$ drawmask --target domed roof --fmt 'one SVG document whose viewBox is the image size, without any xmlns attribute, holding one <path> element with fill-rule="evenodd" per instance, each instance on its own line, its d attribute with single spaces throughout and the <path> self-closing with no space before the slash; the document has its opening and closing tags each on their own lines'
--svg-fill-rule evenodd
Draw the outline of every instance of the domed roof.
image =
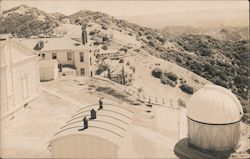
<svg viewBox="0 0 250 159">
<path fill-rule="evenodd" d="M 187 104 L 187 116 L 192 119 L 199 122 L 211 124 L 227 124 L 239 121 L 242 117 L 243 116 L 243 112 L 242 107 L 239 101 L 233 93 L 225 88 L 220 86 L 214 85 L 205 85 L 204 87 L 199 90 L 192 96 L 190 100 Z"/>
</svg>

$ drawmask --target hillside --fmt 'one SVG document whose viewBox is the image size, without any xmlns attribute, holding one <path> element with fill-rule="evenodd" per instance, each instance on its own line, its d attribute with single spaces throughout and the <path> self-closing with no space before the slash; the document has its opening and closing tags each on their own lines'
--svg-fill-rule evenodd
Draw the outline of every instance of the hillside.
<svg viewBox="0 0 250 159">
<path fill-rule="evenodd" d="M 32 8 L 25 5 L 20 5 L 20 6 L 12 8 L 8 10 L 3 11 L 3 13 L 0 17 L 0 24 L 1 28 L 0 29 L 0 33 L 10 33 L 15 34 L 19 37 L 29 37 L 43 34 L 45 35 L 54 33 L 53 32 L 53 28 L 57 27 L 59 24 L 57 17 L 49 14 L 37 9 L 38 8 Z"/>
<path fill-rule="evenodd" d="M 64 34 L 70 33 L 70 28 L 76 28 L 80 31 L 80 25 L 88 24 L 87 30 L 93 34 L 102 37 L 106 35 L 107 43 L 103 44 L 99 44 L 100 49 L 104 44 L 107 48 L 112 47 L 121 47 L 125 45 L 131 54 L 137 54 L 143 56 L 148 55 L 157 57 L 169 62 L 176 64 L 214 83 L 230 89 L 239 97 L 244 107 L 247 107 L 248 91 L 249 73 L 248 60 L 248 52 L 249 44 L 247 27 L 227 27 L 214 29 L 175 27 L 170 27 L 160 30 L 144 27 L 128 22 L 124 20 L 120 20 L 103 13 L 90 11 L 80 11 L 71 15 L 67 16 L 57 13 L 48 14 L 35 8 L 31 8 L 27 6 L 19 6 L 3 12 L 1 16 L 1 26 L 0 33 L 8 33 L 17 34 L 18 37 L 28 37 L 42 34 L 51 35 L 60 28 L 61 31 L 66 24 L 69 29 Z M 157 63 L 159 59 L 151 63 Z M 244 110 L 246 114 L 250 110 Z M 130 62 L 134 59 L 128 59 Z M 90 38 L 94 36 L 92 34 Z M 154 79 L 152 82 L 156 82 Z M 133 44 L 133 46 L 128 45 Z"/>
</svg>

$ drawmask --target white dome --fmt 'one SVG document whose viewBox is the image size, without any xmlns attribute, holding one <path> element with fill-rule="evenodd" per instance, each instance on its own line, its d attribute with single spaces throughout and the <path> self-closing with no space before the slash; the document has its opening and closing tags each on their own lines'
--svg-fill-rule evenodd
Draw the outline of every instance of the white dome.
<svg viewBox="0 0 250 159">
<path fill-rule="evenodd" d="M 198 90 L 191 98 L 189 102 L 187 104 L 187 116 L 193 120 L 204 123 L 213 124 L 226 124 L 233 123 L 238 121 L 242 118 L 243 114 L 242 106 L 241 105 L 239 101 L 233 93 L 223 87 L 215 85 L 205 85 L 202 89 Z"/>
</svg>

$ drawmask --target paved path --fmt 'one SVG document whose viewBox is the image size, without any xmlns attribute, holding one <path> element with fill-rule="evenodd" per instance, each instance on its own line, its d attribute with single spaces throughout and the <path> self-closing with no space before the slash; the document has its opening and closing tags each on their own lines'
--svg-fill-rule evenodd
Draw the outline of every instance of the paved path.
<svg viewBox="0 0 250 159">
<path fill-rule="evenodd" d="M 159 144 L 169 149 L 174 150 L 174 148 L 175 144 L 179 141 L 172 138 L 169 138 L 165 136 L 150 130 L 143 127 L 138 126 L 136 125 L 132 125 L 131 128 L 134 134 L 135 133 L 139 134 L 143 137 L 149 139 L 149 140 Z"/>
<path fill-rule="evenodd" d="M 49 94 L 57 97 L 61 99 L 62 100 L 63 100 L 80 108 L 83 107 L 83 103 L 80 103 L 78 102 L 74 99 L 64 95 L 52 90 L 48 89 L 44 87 L 40 86 L 39 89 Z M 85 103 L 84 103 L 85 105 L 87 104 Z"/>
</svg>

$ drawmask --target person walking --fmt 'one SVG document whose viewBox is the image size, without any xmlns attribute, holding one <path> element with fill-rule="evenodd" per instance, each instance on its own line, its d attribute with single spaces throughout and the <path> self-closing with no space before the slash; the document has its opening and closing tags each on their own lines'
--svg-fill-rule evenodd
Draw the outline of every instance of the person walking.
<svg viewBox="0 0 250 159">
<path fill-rule="evenodd" d="M 101 97 L 99 100 L 99 106 L 98 110 L 104 109 L 103 108 L 103 99 L 105 98 Z"/>
</svg>

